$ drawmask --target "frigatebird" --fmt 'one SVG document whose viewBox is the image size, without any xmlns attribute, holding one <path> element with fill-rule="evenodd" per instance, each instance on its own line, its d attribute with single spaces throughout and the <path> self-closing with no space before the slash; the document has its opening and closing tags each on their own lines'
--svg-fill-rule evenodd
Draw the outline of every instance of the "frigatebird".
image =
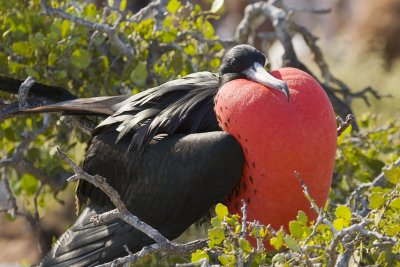
<svg viewBox="0 0 400 267">
<path fill-rule="evenodd" d="M 215 108 L 215 98 L 220 88 L 236 80 L 243 80 L 277 90 L 286 99 L 285 104 L 289 105 L 289 89 L 285 82 L 270 75 L 264 68 L 266 57 L 259 51 L 250 45 L 237 45 L 227 52 L 223 59 L 218 74 L 207 72 L 198 72 L 163 84 L 132 96 L 101 97 L 84 99 L 76 99 L 61 88 L 35 84 L 31 90 L 31 95 L 53 99 L 56 103 L 22 111 L 19 113 L 52 112 L 63 112 L 67 114 L 83 114 L 109 116 L 94 129 L 82 168 L 89 174 L 97 174 L 106 178 L 108 183 L 118 191 L 129 210 L 143 221 L 157 229 L 166 237 L 171 240 L 177 237 L 192 224 L 200 219 L 215 204 L 224 200 L 238 184 L 243 173 L 246 157 L 242 147 L 235 137 L 222 130 Z M 114 208 L 107 196 L 100 190 L 86 182 L 80 181 L 77 190 L 77 196 L 82 207 L 80 215 L 72 227 L 63 234 L 42 262 L 40 266 L 92 266 L 109 261 L 117 257 L 126 255 L 125 244 L 133 253 L 145 246 L 154 243 L 152 239 L 120 220 L 116 220 L 104 225 L 94 225 L 90 219 L 92 215 L 102 213 Z M 16 93 L 19 84 L 12 80 L 0 83 L 0 89 Z M 64 98 L 66 101 L 56 102 Z"/>
</svg>

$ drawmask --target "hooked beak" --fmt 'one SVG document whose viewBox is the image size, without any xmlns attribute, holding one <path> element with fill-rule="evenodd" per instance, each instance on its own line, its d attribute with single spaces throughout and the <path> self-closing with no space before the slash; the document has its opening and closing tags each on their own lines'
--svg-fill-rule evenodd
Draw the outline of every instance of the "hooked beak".
<svg viewBox="0 0 400 267">
<path fill-rule="evenodd" d="M 256 62 L 254 65 L 247 69 L 241 72 L 249 79 L 253 81 L 283 92 L 286 96 L 289 103 L 289 90 L 287 84 L 283 81 L 276 78 L 267 72 L 261 64 Z"/>
</svg>

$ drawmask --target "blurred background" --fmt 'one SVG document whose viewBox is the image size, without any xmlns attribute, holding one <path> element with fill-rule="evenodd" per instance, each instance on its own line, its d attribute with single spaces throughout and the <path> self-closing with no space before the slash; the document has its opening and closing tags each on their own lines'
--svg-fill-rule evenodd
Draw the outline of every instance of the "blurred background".
<svg viewBox="0 0 400 267">
<path fill-rule="evenodd" d="M 318 44 L 322 51 L 332 73 L 356 91 L 371 85 L 382 95 L 389 94 L 394 97 L 377 100 L 370 97 L 371 105 L 369 108 L 362 100 L 356 100 L 353 105 L 356 115 L 368 116 L 368 114 L 374 114 L 379 117 L 385 117 L 398 118 L 400 109 L 399 97 L 400 77 L 400 0 L 284 0 L 286 4 L 306 11 L 294 14 L 296 20 L 319 38 Z M 4 216 L 0 216 L 0 266 L 13 266 L 9 263 L 20 262 L 27 264 L 38 261 L 39 257 L 35 236 L 26 220 L 18 217 L 14 222 L 9 222 Z M 64 201 L 64 206 L 60 204 L 49 196 L 44 201 L 55 202 L 43 218 L 43 227 L 48 238 L 61 233 L 75 220 L 74 187 L 71 186 L 58 197 Z M 227 0 L 220 12 L 221 19 L 213 21 L 218 36 L 222 39 L 228 39 L 233 37 L 237 26 L 243 17 L 245 6 L 254 1 L 244 0 Z M 314 73 L 318 74 L 318 69 L 312 59 L 312 55 L 301 37 L 295 36 L 295 48 L 300 58 Z M 283 49 L 277 44 L 270 51 L 272 69 L 280 66 L 280 60 Z M 127 7 L 135 12 L 146 6 L 149 1 L 130 0 Z M 315 14 L 307 11 L 314 8 L 330 8 L 332 12 L 325 14 Z M 193 1 L 203 6 L 205 10 L 209 8 L 212 1 L 204 0 Z M 264 31 L 272 26 L 267 22 L 259 27 Z M 86 1 L 101 6 L 104 1 Z M 0 190 L 0 203 L 4 194 Z"/>
</svg>

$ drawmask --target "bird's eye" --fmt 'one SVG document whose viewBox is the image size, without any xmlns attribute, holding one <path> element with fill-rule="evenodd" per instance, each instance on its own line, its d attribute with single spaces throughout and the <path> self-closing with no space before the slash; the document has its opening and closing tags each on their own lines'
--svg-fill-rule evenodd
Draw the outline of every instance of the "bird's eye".
<svg viewBox="0 0 400 267">
<path fill-rule="evenodd" d="M 232 59 L 230 63 L 230 64 L 234 70 L 238 71 L 239 69 L 240 71 L 240 66 L 239 62 L 235 59 Z"/>
</svg>

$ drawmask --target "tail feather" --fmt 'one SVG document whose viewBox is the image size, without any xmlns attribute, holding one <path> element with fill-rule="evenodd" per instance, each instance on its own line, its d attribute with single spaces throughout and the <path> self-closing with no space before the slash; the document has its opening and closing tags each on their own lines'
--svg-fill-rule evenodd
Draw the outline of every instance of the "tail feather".
<svg viewBox="0 0 400 267">
<path fill-rule="evenodd" d="M 42 113 L 49 112 L 62 112 L 66 114 L 77 114 L 98 115 L 111 116 L 120 106 L 121 102 L 129 98 L 131 96 L 126 95 L 86 98 L 76 99 L 76 97 L 64 88 L 35 83 L 29 91 L 30 96 L 47 99 L 47 103 L 56 102 L 51 104 L 39 106 L 21 111 L 17 109 L 12 111 L 9 115 L 14 114 Z M 23 81 L 8 77 L 2 76 L 0 74 L 0 91 L 2 91 L 14 94 L 18 94 L 19 88 Z"/>
<path fill-rule="evenodd" d="M 63 112 L 67 114 L 78 114 L 99 115 L 103 115 L 110 116 L 119 108 L 119 104 L 123 101 L 131 97 L 127 95 L 119 95 L 117 96 L 96 97 L 88 98 L 84 98 L 66 101 L 47 105 L 41 106 L 35 108 L 29 109 L 22 111 L 22 113 L 33 113 L 56 112 Z"/>
<path fill-rule="evenodd" d="M 129 251 L 135 252 L 139 250 L 144 246 L 154 243 L 150 238 L 132 227 L 121 220 L 117 220 L 105 225 L 94 225 L 89 219 L 95 214 L 101 213 L 107 211 L 103 208 L 95 207 L 87 207 L 81 214 L 73 226 L 68 231 L 64 233 L 51 250 L 42 261 L 39 266 L 45 267 L 49 266 L 60 267 L 75 266 L 73 267 L 94 266 L 111 261 L 116 258 L 128 255 L 123 245 L 125 245 L 131 250 Z"/>
</svg>

